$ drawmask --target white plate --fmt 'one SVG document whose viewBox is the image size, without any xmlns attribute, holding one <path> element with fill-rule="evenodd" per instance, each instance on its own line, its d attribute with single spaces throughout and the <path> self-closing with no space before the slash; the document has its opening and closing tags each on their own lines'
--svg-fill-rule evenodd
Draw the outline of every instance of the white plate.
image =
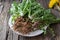
<svg viewBox="0 0 60 40">
<path fill-rule="evenodd" d="M 13 25 L 11 21 L 12 21 L 12 16 L 11 16 L 8 23 L 10 28 L 16 33 L 19 35 L 29 37 L 31 37 L 39 35 L 43 33 L 43 30 L 38 30 L 31 32 L 28 34 L 23 34 L 17 31 L 13 30 L 13 26 L 12 28 Z M 45 26 L 44 29 L 46 30 L 48 26 Z"/>
</svg>

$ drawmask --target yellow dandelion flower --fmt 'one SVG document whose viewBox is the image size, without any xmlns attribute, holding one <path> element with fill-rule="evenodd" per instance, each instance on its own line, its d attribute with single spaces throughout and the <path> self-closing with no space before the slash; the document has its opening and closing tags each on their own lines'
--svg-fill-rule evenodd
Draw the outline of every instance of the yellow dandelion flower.
<svg viewBox="0 0 60 40">
<path fill-rule="evenodd" d="M 59 0 L 50 0 L 49 4 L 49 8 L 52 8 L 55 4 L 59 2 Z"/>
</svg>

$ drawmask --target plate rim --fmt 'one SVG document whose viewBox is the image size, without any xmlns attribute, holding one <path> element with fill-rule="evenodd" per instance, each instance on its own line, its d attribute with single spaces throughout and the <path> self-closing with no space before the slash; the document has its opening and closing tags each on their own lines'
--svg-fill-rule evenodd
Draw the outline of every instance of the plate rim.
<svg viewBox="0 0 60 40">
<path fill-rule="evenodd" d="M 35 36 L 40 35 L 43 33 L 43 29 L 41 33 L 34 35 L 24 35 L 21 33 L 17 31 L 13 30 L 12 26 L 11 28 L 12 24 L 11 25 L 12 14 L 9 19 L 8 24 L 11 30 L 17 34 L 23 36 L 27 37 L 31 37 Z M 49 25 L 48 24 L 45 28 L 45 30 L 46 30 Z M 36 29 L 36 31 L 37 31 L 37 30 Z"/>
</svg>

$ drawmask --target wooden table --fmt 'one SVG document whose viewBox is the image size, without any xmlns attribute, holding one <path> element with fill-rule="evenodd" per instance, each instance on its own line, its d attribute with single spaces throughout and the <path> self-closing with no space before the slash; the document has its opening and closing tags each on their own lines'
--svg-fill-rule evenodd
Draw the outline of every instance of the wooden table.
<svg viewBox="0 0 60 40">
<path fill-rule="evenodd" d="M 8 12 L 10 7 L 10 4 L 14 1 L 12 0 L 0 0 L 0 40 L 60 40 L 60 24 L 59 23 L 57 24 L 50 25 L 54 28 L 56 36 L 52 37 L 49 32 L 46 36 L 45 34 L 45 36 L 42 34 L 38 36 L 34 37 L 24 37 L 19 35 L 15 33 L 9 28 L 8 23 L 8 22 L 10 15 Z M 43 7 L 48 8 L 48 6 L 49 0 L 38 0 L 36 1 L 40 2 Z M 52 9 L 51 10 L 52 12 L 57 18 L 60 17 L 60 12 L 56 10 Z M 21 2 L 21 0 L 14 0 L 17 2 Z"/>
</svg>

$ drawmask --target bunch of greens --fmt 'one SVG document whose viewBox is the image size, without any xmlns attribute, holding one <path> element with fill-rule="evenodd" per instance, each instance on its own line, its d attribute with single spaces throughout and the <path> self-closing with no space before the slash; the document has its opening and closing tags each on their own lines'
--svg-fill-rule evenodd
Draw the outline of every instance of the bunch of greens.
<svg viewBox="0 0 60 40">
<path fill-rule="evenodd" d="M 32 22 L 40 21 L 41 23 L 39 27 L 39 28 L 43 28 L 43 27 L 52 23 L 55 23 L 60 22 L 60 19 L 55 17 L 52 13 L 51 15 L 50 9 L 46 9 L 42 7 L 40 3 L 36 2 L 36 0 L 22 0 L 22 2 L 20 3 L 13 2 L 10 9 L 10 13 L 14 16 L 12 18 L 14 22 L 16 18 L 20 16 L 28 17 Z"/>
</svg>

